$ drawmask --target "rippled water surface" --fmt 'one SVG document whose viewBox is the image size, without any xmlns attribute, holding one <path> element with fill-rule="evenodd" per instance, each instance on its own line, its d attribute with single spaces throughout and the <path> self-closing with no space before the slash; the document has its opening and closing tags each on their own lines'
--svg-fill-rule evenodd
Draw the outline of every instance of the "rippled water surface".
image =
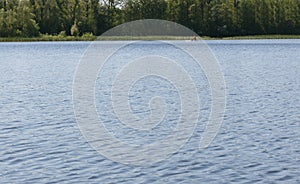
<svg viewBox="0 0 300 184">
<path fill-rule="evenodd" d="M 76 122 L 73 110 L 72 95 L 73 78 L 78 64 L 89 44 L 88 42 L 47 42 L 25 43 L 0 43 L 0 183 L 175 183 L 278 183 L 300 183 L 300 50 L 300 40 L 245 40 L 241 41 L 206 41 L 218 59 L 225 77 L 227 105 L 223 125 L 218 135 L 208 149 L 198 150 L 199 140 L 209 113 L 210 105 L 208 85 L 204 73 L 191 65 L 185 65 L 192 76 L 195 72 L 199 76 L 194 78 L 201 98 L 201 117 L 194 133 L 187 144 L 178 152 L 166 160 L 152 165 L 135 167 L 114 162 L 102 156 L 90 147 L 81 134 Z M 133 113 L 139 116 L 150 115 L 146 104 L 153 94 L 165 97 L 170 107 L 166 115 L 167 120 L 154 133 L 136 132 L 132 134 L 125 129 L 115 128 L 115 117 L 111 114 L 104 98 L 106 94 L 95 92 L 97 108 L 109 130 L 114 131 L 118 138 L 141 144 L 163 138 L 165 134 L 172 133 L 173 119 L 178 118 L 177 103 L 171 101 L 179 98 L 174 87 L 166 81 L 150 78 L 139 81 L 129 94 L 135 97 L 131 103 Z M 168 48 L 143 42 L 135 46 L 128 47 L 123 54 L 136 55 L 144 50 L 155 50 L 156 54 L 167 53 L 175 58 L 185 57 L 177 53 L 167 52 Z M 119 65 L 115 63 L 106 67 L 106 73 L 99 74 L 96 90 L 104 86 Z"/>
</svg>

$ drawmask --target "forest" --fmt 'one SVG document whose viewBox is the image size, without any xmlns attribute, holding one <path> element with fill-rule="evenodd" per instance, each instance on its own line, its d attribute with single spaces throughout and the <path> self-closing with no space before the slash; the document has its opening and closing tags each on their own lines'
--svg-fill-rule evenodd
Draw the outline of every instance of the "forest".
<svg viewBox="0 0 300 184">
<path fill-rule="evenodd" d="M 87 33 L 95 35 L 99 35 L 111 28 L 126 22 L 142 19 L 162 19 L 176 22 L 185 26 L 191 29 L 201 36 L 222 37 L 231 36 L 254 35 L 279 34 L 294 35 L 300 35 L 300 0 L 99 0 L 0 0 L 0 37 L 36 37 L 42 35 L 47 35 L 80 36 Z"/>
</svg>

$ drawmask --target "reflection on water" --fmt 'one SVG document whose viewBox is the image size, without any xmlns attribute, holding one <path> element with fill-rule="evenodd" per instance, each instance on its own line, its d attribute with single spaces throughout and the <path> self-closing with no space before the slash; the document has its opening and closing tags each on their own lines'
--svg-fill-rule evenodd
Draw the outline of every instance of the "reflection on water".
<svg viewBox="0 0 300 184">
<path fill-rule="evenodd" d="M 204 150 L 198 150 L 198 145 L 209 111 L 209 97 L 205 75 L 191 67 L 187 69 L 192 73 L 196 72 L 199 78 L 195 79 L 201 97 L 201 119 L 193 136 L 182 149 L 167 160 L 151 166 L 139 167 L 128 166 L 113 162 L 103 157 L 91 148 L 82 136 L 77 126 L 73 112 L 72 99 L 72 85 L 74 73 L 81 57 L 89 43 L 85 42 L 0 43 L 0 50 L 0 164 L 0 177 L 1 183 L 22 183 L 26 182 L 43 183 L 49 182 L 66 183 L 78 182 L 101 183 L 195 183 L 203 182 L 216 183 L 225 183 L 232 182 L 243 183 L 247 182 L 251 183 L 260 181 L 264 183 L 274 182 L 295 183 L 299 182 L 300 148 L 300 133 L 299 129 L 300 99 L 299 95 L 300 85 L 300 41 L 294 40 L 254 40 L 252 41 L 207 41 L 211 48 L 220 62 L 227 85 L 227 103 L 226 114 L 222 128 L 212 145 Z M 133 111 L 140 116 L 147 115 L 148 111 L 147 103 L 151 97 L 150 93 L 166 96 L 170 107 L 167 115 L 168 120 L 158 128 L 158 132 L 153 133 L 155 139 L 169 132 L 178 114 L 176 112 L 178 95 L 168 83 L 151 78 L 147 81 L 139 81 L 129 95 L 137 96 L 131 103 Z M 116 131 L 116 135 L 124 139 L 132 139 L 139 134 L 124 134 L 120 131 Z M 99 112 L 103 107 L 103 94 L 96 92 Z M 108 128 L 114 129 L 112 116 L 104 116 Z M 145 133 L 145 141 L 153 141 L 151 136 Z M 150 44 L 143 44 L 144 49 L 153 49 Z M 99 77 L 98 88 L 106 79 Z M 153 86 L 158 85 L 162 87 L 155 91 Z M 157 52 L 164 52 L 164 47 Z M 133 54 L 139 50 L 132 49 Z M 141 139 L 136 143 L 143 143 Z M 113 65 L 108 67 L 119 67 Z"/>
</svg>

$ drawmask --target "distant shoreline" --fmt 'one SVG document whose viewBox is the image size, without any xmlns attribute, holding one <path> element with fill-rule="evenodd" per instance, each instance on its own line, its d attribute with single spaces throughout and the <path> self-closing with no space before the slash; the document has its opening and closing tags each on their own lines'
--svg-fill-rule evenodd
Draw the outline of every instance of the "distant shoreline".
<svg viewBox="0 0 300 184">
<path fill-rule="evenodd" d="M 66 37 L 58 36 L 44 35 L 40 37 L 25 38 L 21 37 L 0 37 L 0 42 L 27 42 L 48 41 L 92 41 L 96 40 L 103 41 L 120 41 L 125 40 L 123 41 L 134 40 L 187 40 L 191 40 L 192 37 L 170 36 L 133 36 L 135 37 L 129 36 L 118 36 L 100 37 L 94 36 L 82 37 L 64 36 Z M 205 36 L 196 38 L 199 40 L 201 37 L 201 40 L 243 40 L 264 39 L 300 39 L 300 35 L 252 35 L 250 36 L 241 36 L 225 37 L 221 38 L 219 37 L 209 37 Z"/>
</svg>

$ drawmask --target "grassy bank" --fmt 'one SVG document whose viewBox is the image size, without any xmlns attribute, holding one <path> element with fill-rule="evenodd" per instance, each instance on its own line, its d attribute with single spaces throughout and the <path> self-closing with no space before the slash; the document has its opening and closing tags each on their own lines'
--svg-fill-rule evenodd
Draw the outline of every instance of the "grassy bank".
<svg viewBox="0 0 300 184">
<path fill-rule="evenodd" d="M 225 37 L 221 39 L 228 40 L 234 40 L 251 39 L 300 39 L 300 35 L 255 35 L 251 36 L 242 36 L 226 37 Z"/>
<path fill-rule="evenodd" d="M 77 37 L 73 36 L 69 36 L 51 35 L 42 35 L 38 37 L 28 37 L 30 38 L 22 37 L 0 37 L 0 42 L 29 42 L 46 41 L 92 41 L 96 39 L 98 37 L 94 36 L 90 36 L 92 35 L 86 36 Z"/>
<path fill-rule="evenodd" d="M 217 37 L 208 37 L 206 36 L 200 38 L 203 40 L 240 40 L 259 39 L 300 39 L 300 35 L 255 35 L 251 36 L 243 36 L 225 37 L 221 37 L 223 38 Z M 143 36 L 139 37 L 121 36 L 115 36 L 113 37 L 98 37 L 97 40 L 191 40 L 192 37 L 188 36 L 190 37 L 182 36 L 183 37 L 177 36 Z M 199 37 L 196 39 L 200 39 Z"/>
<path fill-rule="evenodd" d="M 190 37 L 166 36 L 143 36 L 139 37 L 125 36 L 119 36 L 99 37 L 90 35 L 86 35 L 79 37 L 71 36 L 47 35 L 43 35 L 39 37 L 28 38 L 20 37 L 0 37 L 0 42 L 25 42 L 46 41 L 92 41 L 97 39 L 98 40 L 110 40 L 114 41 L 121 40 L 189 40 L 192 38 Z M 201 37 L 201 39 L 206 40 L 238 40 L 259 39 L 300 39 L 300 35 L 255 35 L 251 36 L 243 36 L 225 37 L 221 38 L 215 37 Z"/>
</svg>

